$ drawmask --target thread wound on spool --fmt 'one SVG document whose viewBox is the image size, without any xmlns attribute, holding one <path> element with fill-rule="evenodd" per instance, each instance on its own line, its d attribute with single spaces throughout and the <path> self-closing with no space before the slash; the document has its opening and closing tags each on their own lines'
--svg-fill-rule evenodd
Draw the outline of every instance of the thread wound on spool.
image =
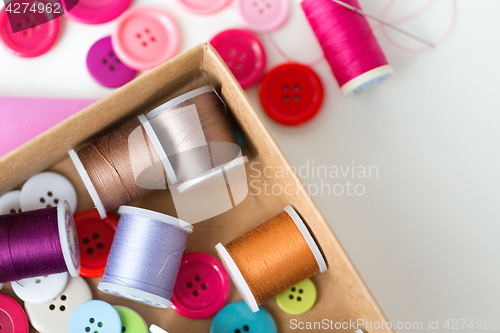
<svg viewBox="0 0 500 333">
<path fill-rule="evenodd" d="M 366 90 L 386 80 L 393 72 L 381 48 L 378 43 L 368 22 L 365 17 L 330 0 L 304 0 L 301 5 L 308 20 L 324 52 L 325 56 L 340 87 L 343 94 L 349 96 Z M 361 8 L 357 0 L 343 0 L 348 4 L 361 10 Z"/>
</svg>

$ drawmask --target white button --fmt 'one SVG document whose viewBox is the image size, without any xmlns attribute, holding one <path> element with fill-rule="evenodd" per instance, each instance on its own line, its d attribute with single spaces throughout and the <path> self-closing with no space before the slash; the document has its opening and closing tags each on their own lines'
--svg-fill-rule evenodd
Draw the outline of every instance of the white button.
<svg viewBox="0 0 500 333">
<path fill-rule="evenodd" d="M 67 333 L 70 319 L 72 314 L 78 306 L 88 301 L 92 300 L 92 294 L 89 287 L 83 278 L 78 276 L 69 279 L 67 286 L 62 293 L 53 300 L 45 303 L 39 304 L 25 303 L 25 308 L 31 324 L 39 333 Z"/>
<path fill-rule="evenodd" d="M 68 280 L 68 273 L 62 273 L 38 277 L 22 279 L 11 283 L 13 290 L 20 299 L 27 302 L 38 304 L 47 302 L 58 296 L 66 287 Z"/>
<path fill-rule="evenodd" d="M 21 210 L 20 201 L 21 191 L 13 191 L 9 192 L 4 194 L 5 195 L 0 196 L 0 215 L 8 214 L 13 213 L 17 213 L 23 211 Z"/>
<path fill-rule="evenodd" d="M 32 177 L 26 182 L 22 188 L 20 201 L 22 210 L 25 211 L 35 210 L 50 207 L 56 207 L 59 202 L 65 200 L 67 201 L 74 215 L 77 205 L 77 195 L 75 189 L 68 179 L 59 174 L 52 172 L 43 172 Z"/>
<path fill-rule="evenodd" d="M 0 289 L 4 288 L 3 287 L 3 283 L 0 283 Z"/>
</svg>

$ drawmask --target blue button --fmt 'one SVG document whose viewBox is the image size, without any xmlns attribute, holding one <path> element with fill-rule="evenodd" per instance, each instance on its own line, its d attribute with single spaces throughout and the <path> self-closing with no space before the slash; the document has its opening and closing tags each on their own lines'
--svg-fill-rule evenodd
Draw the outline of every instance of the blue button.
<svg viewBox="0 0 500 333">
<path fill-rule="evenodd" d="M 260 307 L 258 312 L 253 313 L 245 302 L 242 301 L 229 304 L 216 314 L 212 322 L 209 333 L 277 333 L 277 328 L 274 319 L 268 311 L 262 307 Z"/>
<path fill-rule="evenodd" d="M 70 319 L 69 326 L 69 333 L 122 333 L 122 326 L 120 316 L 114 307 L 103 301 L 97 300 L 93 300 L 82 304 L 74 311 Z"/>
</svg>

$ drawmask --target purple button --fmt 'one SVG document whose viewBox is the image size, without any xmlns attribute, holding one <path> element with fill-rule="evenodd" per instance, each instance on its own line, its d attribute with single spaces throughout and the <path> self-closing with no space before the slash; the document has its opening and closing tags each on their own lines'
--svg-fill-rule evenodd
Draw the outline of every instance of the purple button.
<svg viewBox="0 0 500 333">
<path fill-rule="evenodd" d="M 222 32 L 215 36 L 210 42 L 214 48 L 215 48 L 231 70 L 233 74 L 244 89 L 248 88 L 259 82 L 263 78 L 266 67 L 266 55 L 264 47 L 258 38 L 253 34 L 245 30 L 237 29 L 231 29 Z"/>
<path fill-rule="evenodd" d="M 108 22 L 116 18 L 130 6 L 132 0 L 79 0 L 76 6 L 68 11 L 64 16 L 69 19 L 86 24 L 100 24 Z"/>
<path fill-rule="evenodd" d="M 215 314 L 223 307 L 227 300 L 230 292 L 230 279 L 221 262 L 212 256 L 205 253 L 197 252 L 188 253 L 183 256 L 172 297 L 172 309 L 181 315 L 188 318 L 195 319 L 200 319 L 209 317 Z"/>
<path fill-rule="evenodd" d="M 248 28 L 261 33 L 270 32 L 278 29 L 287 21 L 290 11 L 290 0 L 237 0 L 237 8 L 240 15 Z"/>
<path fill-rule="evenodd" d="M 115 53 L 112 46 L 111 37 L 106 37 L 97 41 L 90 49 L 87 56 L 87 68 L 92 77 L 100 84 L 106 87 L 113 88 L 120 87 L 133 79 L 136 75 L 137 71 L 122 63 Z"/>
</svg>

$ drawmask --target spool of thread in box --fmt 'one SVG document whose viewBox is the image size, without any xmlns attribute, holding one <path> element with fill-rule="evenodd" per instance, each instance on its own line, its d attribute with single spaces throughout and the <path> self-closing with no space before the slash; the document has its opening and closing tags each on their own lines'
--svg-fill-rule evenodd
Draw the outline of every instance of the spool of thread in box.
<svg viewBox="0 0 500 333">
<path fill-rule="evenodd" d="M 165 308 L 170 308 L 172 304 L 170 300 L 186 244 L 187 234 L 192 232 L 192 225 L 174 217 L 144 209 L 127 206 L 121 206 L 118 211 L 121 215 L 109 256 L 102 282 L 97 286 L 101 291 L 148 305 Z"/>
<path fill-rule="evenodd" d="M 60 201 L 58 207 L 54 207 L 14 214 L 0 215 L 0 283 L 65 272 L 69 272 L 71 276 L 79 276 L 80 266 L 80 255 L 76 230 L 71 209 L 66 201 Z"/>
<path fill-rule="evenodd" d="M 299 215 L 291 206 L 286 206 L 284 211 L 244 234 L 224 246 L 220 243 L 216 245 L 216 250 L 240 293 L 253 312 L 258 312 L 258 306 L 317 273 L 327 271 L 327 265 L 323 256 L 313 237 Z"/>
<path fill-rule="evenodd" d="M 344 96 L 349 96 L 360 93 L 383 82 L 392 75 L 393 71 L 375 37 L 366 17 L 342 6 L 331 0 L 303 0 L 301 4 L 303 10 L 324 52 L 326 58 L 339 85 Z M 357 0 L 342 0 L 346 3 L 359 9 L 361 8 Z"/>
</svg>

